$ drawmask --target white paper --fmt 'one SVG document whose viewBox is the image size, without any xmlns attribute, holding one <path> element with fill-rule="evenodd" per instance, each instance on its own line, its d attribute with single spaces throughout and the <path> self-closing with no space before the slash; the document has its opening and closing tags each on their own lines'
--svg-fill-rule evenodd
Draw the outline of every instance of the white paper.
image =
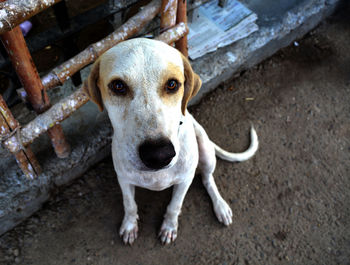
<svg viewBox="0 0 350 265">
<path fill-rule="evenodd" d="M 189 32 L 188 39 L 189 55 L 192 60 L 202 56 L 207 53 L 214 51 L 218 48 L 223 47 L 247 36 L 259 29 L 255 22 L 258 16 L 239 2 L 235 0 L 230 0 L 225 8 L 218 7 L 218 0 L 213 0 L 200 6 L 195 12 L 197 13 L 193 16 L 193 21 L 189 25 L 190 30 Z"/>
</svg>

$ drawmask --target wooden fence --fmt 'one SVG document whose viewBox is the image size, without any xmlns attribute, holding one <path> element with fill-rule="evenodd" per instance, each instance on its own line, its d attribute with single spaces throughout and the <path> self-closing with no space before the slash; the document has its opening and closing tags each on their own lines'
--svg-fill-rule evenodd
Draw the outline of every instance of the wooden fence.
<svg viewBox="0 0 350 265">
<path fill-rule="evenodd" d="M 118 43 L 133 36 L 157 15 L 161 15 L 160 34 L 155 38 L 171 45 L 175 42 L 175 46 L 187 57 L 187 41 L 186 36 L 188 32 L 186 10 L 186 0 L 154 0 L 142 8 L 140 12 L 132 17 L 116 30 L 105 38 L 91 45 L 69 60 L 55 68 L 44 77 L 40 78 L 32 59 L 19 25 L 22 22 L 60 1 L 61 0 L 42 0 L 34 1 L 32 6 L 22 6 L 21 1 L 16 1 L 16 5 L 4 0 L 0 0 L 0 37 L 23 87 L 19 92 L 31 105 L 37 114 L 36 118 L 25 125 L 20 125 L 13 115 L 0 94 L 0 141 L 15 157 L 18 164 L 27 178 L 33 179 L 40 175 L 41 168 L 29 145 L 40 135 L 47 132 L 56 154 L 60 159 L 70 155 L 70 147 L 65 138 L 60 122 L 67 118 L 75 111 L 90 100 L 81 86 L 74 92 L 54 105 L 50 105 L 50 100 L 47 94 L 47 90 L 61 85 L 69 78 L 84 67 L 93 62 L 103 53 Z"/>
</svg>

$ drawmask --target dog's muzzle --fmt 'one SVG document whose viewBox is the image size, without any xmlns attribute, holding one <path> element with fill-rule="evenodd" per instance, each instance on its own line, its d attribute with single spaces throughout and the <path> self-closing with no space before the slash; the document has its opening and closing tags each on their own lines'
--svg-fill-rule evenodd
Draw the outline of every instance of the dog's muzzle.
<svg viewBox="0 0 350 265">
<path fill-rule="evenodd" d="M 176 154 L 174 147 L 170 140 L 165 138 L 161 138 L 156 140 L 147 140 L 142 143 L 139 147 L 139 154 L 140 158 L 146 167 L 154 170 L 161 169 L 167 166 L 171 162 L 173 158 Z"/>
</svg>

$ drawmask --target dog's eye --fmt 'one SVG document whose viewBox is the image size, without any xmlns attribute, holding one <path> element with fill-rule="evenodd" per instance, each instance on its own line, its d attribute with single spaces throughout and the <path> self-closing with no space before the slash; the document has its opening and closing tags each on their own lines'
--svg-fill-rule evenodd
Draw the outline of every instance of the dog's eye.
<svg viewBox="0 0 350 265">
<path fill-rule="evenodd" d="M 170 79 L 166 84 L 166 87 L 165 88 L 168 93 L 173 93 L 177 91 L 179 87 L 179 83 L 175 80 L 174 79 Z"/>
<path fill-rule="evenodd" d="M 127 86 L 122 80 L 117 79 L 110 82 L 108 86 L 109 88 L 114 94 L 119 95 L 125 95 L 127 92 L 128 87 Z"/>
</svg>

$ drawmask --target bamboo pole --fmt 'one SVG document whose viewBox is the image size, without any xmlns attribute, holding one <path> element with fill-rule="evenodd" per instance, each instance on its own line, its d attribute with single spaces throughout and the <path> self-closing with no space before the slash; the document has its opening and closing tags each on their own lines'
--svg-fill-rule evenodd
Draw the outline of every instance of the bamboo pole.
<svg viewBox="0 0 350 265">
<path fill-rule="evenodd" d="M 185 0 L 178 0 L 178 6 L 177 10 L 176 23 L 187 23 L 187 1 Z M 188 57 L 188 50 L 187 39 L 187 35 L 186 35 L 183 37 L 175 43 L 175 47 L 186 57 Z"/>
<path fill-rule="evenodd" d="M 161 32 L 163 32 L 171 28 L 176 24 L 177 4 L 177 0 L 162 0 L 161 15 L 160 27 Z"/>
<path fill-rule="evenodd" d="M 22 127 L 21 132 L 22 145 L 26 146 L 31 143 L 39 136 L 45 132 L 56 124 L 62 121 L 71 115 L 75 111 L 89 101 L 89 99 L 84 90 L 82 85 L 78 90 L 54 105 L 48 110 L 44 113 L 38 116 L 33 120 L 26 125 Z M 170 44 L 187 34 L 187 28 L 184 23 L 180 23 L 180 24 L 169 30 L 163 33 L 159 36 L 156 39 Z M 13 153 L 17 152 L 19 147 L 15 145 L 10 145 L 5 141 L 9 150 Z"/>
<path fill-rule="evenodd" d="M 14 28 L 24 21 L 58 2 L 62 0 L 38 0 L 34 1 L 24 0 L 18 0 L 16 1 L 0 1 L 0 8 L 0 35 Z"/>
<path fill-rule="evenodd" d="M 45 89 L 42 84 L 38 73 L 34 64 L 20 28 L 18 26 L 11 30 L 6 32 L 0 36 L 3 44 L 7 51 L 16 72 L 28 96 L 28 99 L 35 111 L 39 114 L 47 110 L 51 105 Z M 61 126 L 58 124 L 48 130 L 48 134 L 51 140 L 53 146 L 58 157 L 63 158 L 68 156 L 70 152 L 70 146 L 65 140 Z"/>
<path fill-rule="evenodd" d="M 103 53 L 118 43 L 130 37 L 141 29 L 159 13 L 161 6 L 160 0 L 154 0 L 147 5 L 138 13 L 130 19 L 110 35 L 100 41 L 93 44 L 86 48 L 86 49 L 59 66 L 55 68 L 48 74 L 41 79 L 45 89 L 49 89 L 61 85 L 71 76 L 82 68 L 96 60 Z"/>
<path fill-rule="evenodd" d="M 36 178 L 40 174 L 41 170 L 40 166 L 30 148 L 31 147 L 24 148 L 19 141 L 17 132 L 20 128 L 18 121 L 14 118 L 11 112 L 8 108 L 6 104 L 1 95 L 0 96 L 0 137 L 1 141 L 6 141 L 13 146 L 15 145 L 19 147 L 17 151 L 14 153 L 17 163 L 27 178 L 32 179 Z"/>
</svg>

